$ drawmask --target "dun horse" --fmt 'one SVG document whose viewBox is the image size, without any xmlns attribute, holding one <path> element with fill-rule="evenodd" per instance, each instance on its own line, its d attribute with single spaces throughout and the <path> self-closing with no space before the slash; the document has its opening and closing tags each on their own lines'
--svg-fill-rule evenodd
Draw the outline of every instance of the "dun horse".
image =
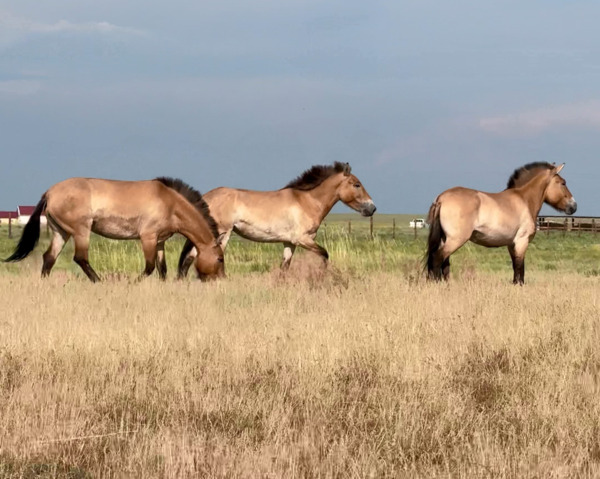
<svg viewBox="0 0 600 479">
<path fill-rule="evenodd" d="M 487 193 L 461 187 L 452 188 L 440 194 L 430 208 L 428 220 L 430 228 L 426 258 L 429 278 L 438 280 L 442 277 L 447 280 L 449 275 L 450 265 L 449 256 L 469 240 L 485 247 L 507 246 L 512 260 L 515 284 L 524 284 L 524 257 L 529 244 L 536 232 L 536 218 L 544 202 L 555 208 L 570 215 L 576 212 L 577 205 L 564 180 L 559 174 L 565 165 L 556 166 L 542 161 L 528 164 L 514 171 L 508 182 L 507 189 L 499 193 Z"/>
<path fill-rule="evenodd" d="M 322 221 L 336 203 L 341 201 L 364 216 L 372 216 L 376 209 L 374 203 L 358 178 L 352 174 L 350 166 L 346 163 L 335 162 L 332 166 L 314 166 L 305 172 L 282 189 L 274 191 L 257 191 L 220 187 L 207 192 L 204 197 L 217 224 L 218 230 L 224 237 L 222 245 L 224 250 L 232 231 L 247 239 L 259 242 L 284 242 L 282 269 L 288 269 L 297 245 L 317 254 L 327 261 L 328 257 L 327 251 L 315 242 L 317 231 Z M 185 277 L 196 253 L 192 243 L 187 241 L 181 254 L 179 264 L 179 277 Z"/>
<path fill-rule="evenodd" d="M 24 230 L 15 252 L 4 261 L 21 261 L 36 247 L 40 233 L 40 216 L 45 211 L 48 222 L 53 232 L 52 242 L 43 256 L 42 277 L 48 276 L 67 240 L 73 236 L 75 248 L 74 260 L 93 283 L 101 279 L 88 262 L 88 250 L 91 231 L 112 239 L 140 239 L 146 263 L 143 275 L 149 276 L 157 265 L 160 278 L 164 279 L 166 275 L 166 264 L 164 256 L 164 242 L 176 232 L 185 236 L 201 253 L 197 255 L 195 265 L 200 279 L 212 279 L 224 275 L 224 261 L 216 226 L 200 194 L 181 180 L 169 178 L 159 178 L 147 181 L 120 181 L 100 179 L 71 178 L 54 185 L 43 194 Z"/>
</svg>

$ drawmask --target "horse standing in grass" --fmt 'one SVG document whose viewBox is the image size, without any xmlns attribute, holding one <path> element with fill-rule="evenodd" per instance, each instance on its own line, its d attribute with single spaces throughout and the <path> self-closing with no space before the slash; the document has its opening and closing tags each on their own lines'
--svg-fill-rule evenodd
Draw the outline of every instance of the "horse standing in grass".
<svg viewBox="0 0 600 479">
<path fill-rule="evenodd" d="M 195 265 L 200 279 L 213 279 L 224 275 L 224 264 L 223 253 L 215 224 L 201 195 L 181 180 L 163 177 L 147 181 L 121 181 L 85 178 L 71 178 L 56 184 L 43 194 L 24 230 L 15 252 L 4 261 L 10 262 L 23 260 L 36 247 L 40 233 L 40 215 L 45 211 L 48 223 L 53 232 L 52 242 L 43 256 L 42 277 L 48 276 L 66 242 L 72 235 L 75 246 L 74 260 L 93 283 L 101 280 L 88 261 L 88 249 L 91 232 L 113 239 L 140 239 L 146 263 L 143 275 L 149 276 L 157 265 L 160 278 L 166 279 L 166 262 L 164 256 L 164 242 L 175 233 L 181 233 L 201 252 L 196 258 Z"/>
<path fill-rule="evenodd" d="M 337 202 L 341 201 L 364 216 L 372 216 L 376 208 L 371 198 L 358 178 L 352 174 L 348 163 L 336 162 L 332 165 L 316 165 L 309 169 L 282 189 L 274 191 L 257 191 L 220 187 L 207 192 L 203 197 L 210 207 L 210 211 L 217 224 L 218 230 L 224 237 L 222 244 L 224 250 L 233 231 L 244 238 L 258 242 L 282 242 L 284 246 L 282 269 L 288 269 L 296 247 L 299 246 L 315 253 L 327 261 L 328 257 L 327 251 L 315 242 L 317 231 L 322 221 Z M 179 277 L 185 277 L 196 253 L 193 243 L 187 241 L 180 256 L 179 267 Z"/>
<path fill-rule="evenodd" d="M 427 262 L 428 278 L 438 280 L 442 278 L 448 280 L 450 269 L 449 256 L 468 241 L 488 247 L 507 246 L 512 260 L 514 274 L 513 283 L 524 284 L 524 260 L 526 251 L 536 232 L 536 220 L 543 202 L 571 216 L 576 211 L 577 205 L 564 180 L 559 174 L 565 165 L 556 166 L 545 162 L 538 162 L 528 164 L 514 171 L 508 182 L 507 189 L 498 193 L 489 193 L 461 187 L 456 187 L 445 191 L 438 196 L 429 211 L 428 221 L 430 228 L 426 258 Z"/>
</svg>

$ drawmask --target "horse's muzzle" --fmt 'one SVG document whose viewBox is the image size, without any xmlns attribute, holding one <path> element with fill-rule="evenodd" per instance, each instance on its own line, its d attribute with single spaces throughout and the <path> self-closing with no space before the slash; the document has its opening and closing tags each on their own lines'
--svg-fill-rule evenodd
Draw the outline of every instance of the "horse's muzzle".
<svg viewBox="0 0 600 479">
<path fill-rule="evenodd" d="M 573 215 L 577 210 L 577 204 L 575 200 L 571 200 L 567 205 L 567 206 L 565 209 L 565 213 L 568 215 Z"/>
<path fill-rule="evenodd" d="M 362 216 L 367 216 L 365 217 L 371 216 L 375 213 L 376 209 L 376 207 L 373 202 L 368 202 L 370 203 L 364 203 L 361 207 L 360 211 Z"/>
</svg>

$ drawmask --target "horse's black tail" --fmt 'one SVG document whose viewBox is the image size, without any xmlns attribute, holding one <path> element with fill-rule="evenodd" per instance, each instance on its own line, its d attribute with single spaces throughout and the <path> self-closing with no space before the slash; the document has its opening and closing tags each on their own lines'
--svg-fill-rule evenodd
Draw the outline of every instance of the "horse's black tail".
<svg viewBox="0 0 600 479">
<path fill-rule="evenodd" d="M 178 264 L 178 278 L 180 279 L 185 277 L 188 271 L 190 264 L 189 262 L 185 262 L 190 251 L 194 248 L 194 244 L 187 238 L 185 243 L 180 256 Z"/>
<path fill-rule="evenodd" d="M 43 194 L 29 220 L 25 226 L 21 237 L 15 250 L 11 256 L 4 260 L 6 262 L 15 262 L 20 261 L 27 257 L 34 249 L 39 239 L 40 233 L 40 217 L 46 206 L 47 202 L 46 193 Z"/>
<path fill-rule="evenodd" d="M 446 235 L 442 227 L 440 220 L 440 210 L 441 204 L 436 200 L 430 208 L 427 222 L 429 223 L 430 227 L 428 239 L 427 251 L 425 256 L 428 272 L 428 276 L 436 276 L 435 267 L 435 257 L 441 245 L 442 241 L 446 241 Z"/>
</svg>

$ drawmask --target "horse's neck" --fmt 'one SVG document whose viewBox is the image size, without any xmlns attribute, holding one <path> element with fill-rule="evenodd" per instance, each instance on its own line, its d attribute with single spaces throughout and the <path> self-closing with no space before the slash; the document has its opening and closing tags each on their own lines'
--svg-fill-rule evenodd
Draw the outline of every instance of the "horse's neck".
<svg viewBox="0 0 600 479">
<path fill-rule="evenodd" d="M 545 175 L 538 175 L 518 189 L 521 195 L 527 204 L 533 218 L 535 219 L 540 211 L 544 201 L 545 192 L 552 177 Z"/>
<path fill-rule="evenodd" d="M 340 200 L 338 190 L 339 185 L 342 180 L 336 175 L 335 177 L 329 178 L 313 189 L 305 192 L 313 201 L 313 203 L 318 211 L 317 212 L 319 223 L 326 217 L 336 203 Z"/>
<path fill-rule="evenodd" d="M 176 209 L 176 216 L 179 224 L 175 227 L 178 231 L 193 243 L 196 247 L 208 244 L 214 239 L 206 220 L 202 214 L 195 207 L 190 204 L 185 204 L 181 203 Z"/>
</svg>

